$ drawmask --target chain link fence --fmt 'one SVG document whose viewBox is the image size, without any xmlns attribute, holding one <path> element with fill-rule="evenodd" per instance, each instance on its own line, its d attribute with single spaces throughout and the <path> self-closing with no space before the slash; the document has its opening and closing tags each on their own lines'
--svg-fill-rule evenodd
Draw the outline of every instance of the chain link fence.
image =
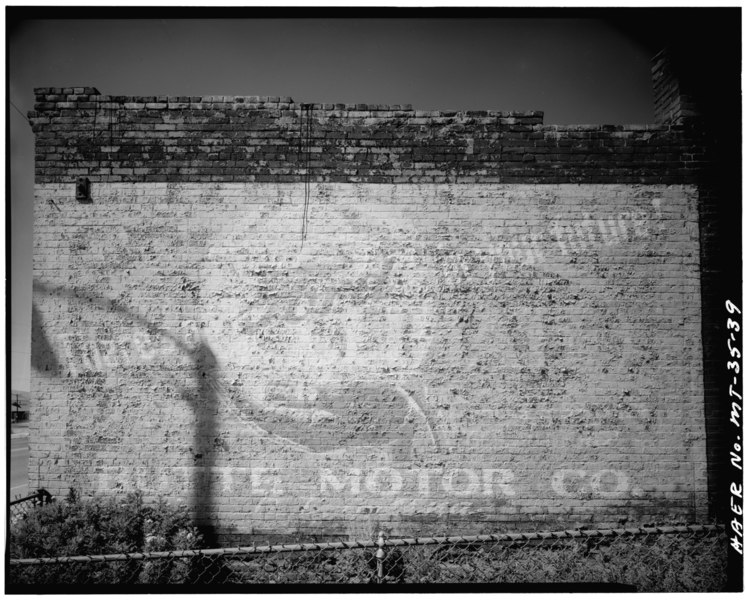
<svg viewBox="0 0 746 600">
<path fill-rule="evenodd" d="M 606 583 L 627 585 L 646 592 L 719 591 L 725 588 L 728 540 L 721 525 L 693 525 L 689 526 L 598 530 L 575 530 L 451 537 L 385 538 L 382 534 L 378 539 L 321 543 L 286 544 L 217 549 L 39 558 L 14 558 L 11 551 L 8 580 L 12 585 L 89 584 L 310 584 L 317 583 L 370 584 L 487 583 L 516 584 Z"/>
<path fill-rule="evenodd" d="M 9 504 L 9 511 L 10 523 L 12 525 L 23 519 L 28 513 L 38 507 L 48 504 L 53 501 L 52 495 L 44 489 L 39 489 L 31 495 L 13 500 Z"/>
</svg>

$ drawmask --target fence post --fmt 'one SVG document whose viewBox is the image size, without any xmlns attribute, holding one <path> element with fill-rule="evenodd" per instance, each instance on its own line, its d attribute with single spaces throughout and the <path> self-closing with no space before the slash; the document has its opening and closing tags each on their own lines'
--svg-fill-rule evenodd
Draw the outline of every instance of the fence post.
<svg viewBox="0 0 746 600">
<path fill-rule="evenodd" d="M 378 544 L 379 548 L 376 552 L 377 572 L 376 583 L 380 584 L 384 582 L 384 559 L 386 554 L 384 550 L 384 532 L 379 530 Z"/>
<path fill-rule="evenodd" d="M 36 494 L 38 498 L 40 506 L 44 506 L 45 504 L 49 504 L 52 498 L 51 494 L 44 488 L 41 488 L 37 490 Z"/>
</svg>

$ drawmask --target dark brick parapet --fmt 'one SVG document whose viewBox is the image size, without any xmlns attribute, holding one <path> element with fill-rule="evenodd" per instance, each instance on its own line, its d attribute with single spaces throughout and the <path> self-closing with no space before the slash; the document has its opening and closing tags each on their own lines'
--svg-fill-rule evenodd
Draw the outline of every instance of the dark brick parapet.
<svg viewBox="0 0 746 600">
<path fill-rule="evenodd" d="M 448 111 L 418 111 L 409 105 L 303 104 L 280 96 L 108 96 L 91 87 L 69 88 L 36 88 L 36 109 L 28 114 L 36 135 L 36 181 L 40 183 L 65 182 L 72 176 L 84 176 L 99 182 L 291 182 L 304 181 L 390 183 L 462 182 L 467 183 L 686 183 L 694 181 L 703 153 L 682 125 L 544 125 L 542 112 Z"/>
</svg>

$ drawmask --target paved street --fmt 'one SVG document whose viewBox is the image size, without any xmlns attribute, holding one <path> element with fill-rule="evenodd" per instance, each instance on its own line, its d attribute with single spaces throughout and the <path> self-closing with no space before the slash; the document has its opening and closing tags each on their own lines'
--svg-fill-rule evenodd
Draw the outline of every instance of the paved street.
<svg viewBox="0 0 746 600">
<path fill-rule="evenodd" d="M 28 493 L 28 477 L 27 470 L 29 454 L 28 440 L 28 436 L 16 437 L 11 439 L 10 460 L 10 499 L 12 500 L 18 497 L 25 497 Z"/>
</svg>

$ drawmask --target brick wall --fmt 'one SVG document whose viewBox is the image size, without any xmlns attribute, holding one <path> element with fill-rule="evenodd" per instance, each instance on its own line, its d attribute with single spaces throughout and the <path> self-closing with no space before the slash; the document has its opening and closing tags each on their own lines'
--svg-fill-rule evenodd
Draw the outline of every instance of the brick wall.
<svg viewBox="0 0 746 600">
<path fill-rule="evenodd" d="M 672 56 L 670 50 L 666 49 L 658 53 L 652 60 L 652 73 L 655 115 L 656 121 L 660 123 L 681 123 L 690 118 L 699 116 L 699 111 L 691 90 L 688 87 L 684 78 L 686 66 L 682 63 L 680 58 Z"/>
<path fill-rule="evenodd" d="M 702 155 L 683 126 L 544 126 L 541 113 L 421 112 L 408 107 L 301 105 L 282 97 L 139 98 L 102 96 L 93 88 L 43 89 L 31 117 L 37 137 L 35 223 L 31 481 L 59 495 L 69 488 L 110 494 L 136 488 L 182 500 L 226 539 L 274 534 L 363 535 L 382 524 L 399 532 L 479 531 L 552 524 L 565 526 L 699 519 L 707 515 L 707 476 L 703 392 L 697 175 Z M 75 177 L 91 179 L 91 202 L 75 199 Z"/>
</svg>

